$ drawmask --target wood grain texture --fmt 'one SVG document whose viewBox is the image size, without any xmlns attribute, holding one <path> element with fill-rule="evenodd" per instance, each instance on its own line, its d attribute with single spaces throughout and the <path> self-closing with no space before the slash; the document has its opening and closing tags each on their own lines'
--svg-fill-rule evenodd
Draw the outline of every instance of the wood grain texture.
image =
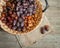
<svg viewBox="0 0 60 48">
<path fill-rule="evenodd" d="M 7 33 L 4 31 L 0 30 L 0 48 L 20 48 L 20 47 L 15 37 L 15 36 L 12 35 Z"/>
</svg>

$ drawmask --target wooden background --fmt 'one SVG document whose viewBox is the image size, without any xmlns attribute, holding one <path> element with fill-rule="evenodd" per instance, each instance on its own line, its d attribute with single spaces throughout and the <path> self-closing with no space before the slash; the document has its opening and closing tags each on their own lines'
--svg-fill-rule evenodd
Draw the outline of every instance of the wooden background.
<svg viewBox="0 0 60 48">
<path fill-rule="evenodd" d="M 42 37 L 44 38 L 40 40 L 35 44 L 29 47 L 23 47 L 26 48 L 60 48 L 60 0 L 48 0 L 49 6 L 48 10 L 45 12 L 45 17 L 46 15 L 51 25 L 54 27 L 55 31 L 49 34 L 44 37 Z M 2 30 L 0 30 L 0 48 L 21 48 L 21 47 L 17 41 L 14 35 L 9 34 L 5 32 Z M 44 7 L 45 5 L 44 0 L 41 0 L 43 4 Z"/>
</svg>

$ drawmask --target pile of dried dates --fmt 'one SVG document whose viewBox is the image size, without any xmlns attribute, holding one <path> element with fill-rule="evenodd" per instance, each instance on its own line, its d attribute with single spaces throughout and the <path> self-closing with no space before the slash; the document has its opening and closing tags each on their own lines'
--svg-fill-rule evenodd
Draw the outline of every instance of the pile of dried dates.
<svg viewBox="0 0 60 48">
<path fill-rule="evenodd" d="M 10 29 L 15 30 L 19 32 L 21 32 L 19 31 L 23 32 L 27 30 L 31 30 L 31 29 L 34 25 L 36 21 L 34 20 L 34 16 L 36 12 L 37 6 L 35 3 L 35 0 L 3 0 L 6 2 L 6 6 L 3 6 L 3 13 L 2 11 L 0 20 L 7 25 Z"/>
</svg>

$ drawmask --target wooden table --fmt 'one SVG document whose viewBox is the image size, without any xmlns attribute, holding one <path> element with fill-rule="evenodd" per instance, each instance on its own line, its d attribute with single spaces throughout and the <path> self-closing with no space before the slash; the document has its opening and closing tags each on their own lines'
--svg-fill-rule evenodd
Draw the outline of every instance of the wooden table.
<svg viewBox="0 0 60 48">
<path fill-rule="evenodd" d="M 60 48 L 60 0 L 48 0 L 49 4 L 49 8 L 48 9 L 45 13 L 45 17 L 46 15 L 51 25 L 54 27 L 55 31 L 49 34 L 44 37 L 42 37 L 44 38 L 40 40 L 35 44 L 29 47 L 23 47 L 26 48 Z M 0 32 L 0 48 L 21 48 L 20 44 L 18 43 L 16 37 L 13 35 L 7 33 L 2 30 Z M 44 3 L 44 0 L 41 1 Z M 44 6 L 46 5 L 44 4 L 43 4 Z"/>
</svg>

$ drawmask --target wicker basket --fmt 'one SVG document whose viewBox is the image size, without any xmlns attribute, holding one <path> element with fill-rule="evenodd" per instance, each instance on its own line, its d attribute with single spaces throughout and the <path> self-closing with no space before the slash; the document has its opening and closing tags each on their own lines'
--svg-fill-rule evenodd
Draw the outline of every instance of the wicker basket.
<svg viewBox="0 0 60 48">
<path fill-rule="evenodd" d="M 1 19 L 0 21 L 0 25 L 3 30 L 9 33 L 14 34 L 22 34 L 26 33 L 31 32 L 34 30 L 35 30 L 35 29 L 39 24 L 40 23 L 42 22 L 40 22 L 42 18 L 42 6 L 39 0 L 36 0 L 36 3 L 38 7 L 37 6 L 36 14 L 37 16 L 41 16 L 40 17 L 39 21 L 35 27 L 30 31 L 21 33 L 22 32 L 18 32 L 9 28 L 8 29 L 8 25 L 7 27 L 4 23 L 2 23 Z M 2 0 L 1 0 L 0 9 L 0 16 L 1 18 L 1 13 L 3 9 L 2 8 L 3 5 L 6 5 L 4 1 Z"/>
</svg>

